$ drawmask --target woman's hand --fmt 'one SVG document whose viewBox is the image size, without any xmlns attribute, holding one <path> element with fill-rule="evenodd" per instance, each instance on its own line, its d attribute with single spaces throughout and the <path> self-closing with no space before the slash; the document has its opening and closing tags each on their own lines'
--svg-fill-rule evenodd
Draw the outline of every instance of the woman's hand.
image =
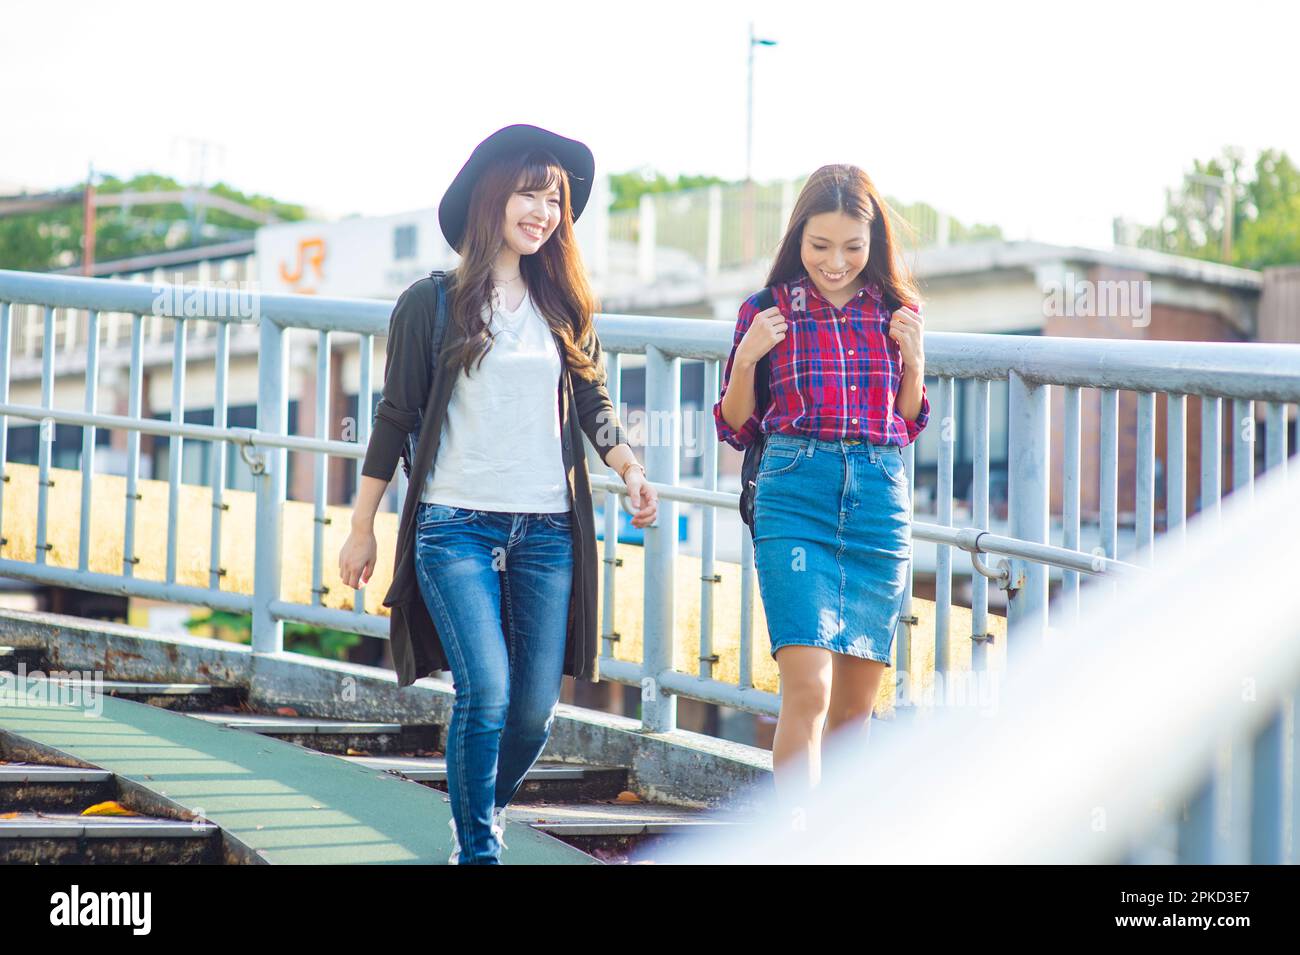
<svg viewBox="0 0 1300 955">
<path fill-rule="evenodd" d="M 353 527 L 340 552 L 339 559 L 339 571 L 342 582 L 347 586 L 355 590 L 368 583 L 375 567 L 377 551 L 377 541 L 372 529 L 367 531 Z"/>
<path fill-rule="evenodd" d="M 923 337 L 923 320 L 917 312 L 907 306 L 903 306 L 894 312 L 890 320 L 889 337 L 897 344 L 903 364 L 917 372 L 924 371 Z"/>
<path fill-rule="evenodd" d="M 638 466 L 629 466 L 624 473 L 624 480 L 630 502 L 636 510 L 631 521 L 634 527 L 645 528 L 657 519 L 657 492 L 645 479 L 644 471 Z"/>
<path fill-rule="evenodd" d="M 737 348 L 735 362 L 755 366 L 760 359 L 786 337 L 787 323 L 778 306 L 773 306 L 758 313 L 754 318 Z"/>
</svg>

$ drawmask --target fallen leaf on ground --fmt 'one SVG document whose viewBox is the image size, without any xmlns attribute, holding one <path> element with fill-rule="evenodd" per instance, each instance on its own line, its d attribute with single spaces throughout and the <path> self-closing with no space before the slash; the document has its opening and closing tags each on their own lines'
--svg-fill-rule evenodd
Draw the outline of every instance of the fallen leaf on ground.
<svg viewBox="0 0 1300 955">
<path fill-rule="evenodd" d="M 109 801 L 98 803 L 82 811 L 81 815 L 127 815 L 134 816 L 140 814 L 124 807 L 116 801 Z"/>
</svg>

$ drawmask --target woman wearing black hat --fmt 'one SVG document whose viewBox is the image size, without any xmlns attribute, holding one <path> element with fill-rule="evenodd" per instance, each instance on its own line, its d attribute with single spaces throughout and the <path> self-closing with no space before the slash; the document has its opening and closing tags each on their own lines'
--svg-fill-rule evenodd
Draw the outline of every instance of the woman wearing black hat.
<svg viewBox="0 0 1300 955">
<path fill-rule="evenodd" d="M 445 340 L 435 360 L 454 377 L 432 466 L 411 491 L 419 490 L 414 547 L 419 590 L 450 664 L 456 692 L 445 750 L 452 811 L 453 862 L 495 864 L 503 847 L 501 814 L 548 740 L 566 664 L 566 634 L 572 629 L 576 545 L 585 569 L 596 561 L 594 532 L 574 508 L 591 504 L 585 480 L 575 485 L 573 452 L 562 421 L 568 414 L 563 372 L 572 378 L 581 427 L 625 484 L 637 527 L 649 526 L 657 514 L 657 499 L 610 406 L 594 321 L 596 302 L 585 275 L 572 227 L 590 195 L 595 163 L 587 146 L 536 127 L 518 124 L 500 130 L 478 145 L 438 207 L 440 226 L 461 262 L 446 276 L 449 316 Z M 374 565 L 373 517 L 403 443 L 413 441 L 409 429 L 381 427 L 382 419 L 404 420 L 417 430 L 433 378 L 407 359 L 411 381 L 394 382 L 407 323 L 428 322 L 428 315 L 402 302 L 413 297 L 414 285 L 396 305 L 388 346 L 384 393 L 367 453 L 351 534 L 340 555 L 341 578 L 355 588 L 368 579 Z"/>
</svg>

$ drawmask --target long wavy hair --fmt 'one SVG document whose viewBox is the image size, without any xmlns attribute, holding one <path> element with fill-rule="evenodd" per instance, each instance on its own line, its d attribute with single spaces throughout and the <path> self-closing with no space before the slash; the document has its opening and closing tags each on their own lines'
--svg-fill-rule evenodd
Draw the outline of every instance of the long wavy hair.
<svg viewBox="0 0 1300 955">
<path fill-rule="evenodd" d="M 588 282 L 575 237 L 568 174 L 552 154 L 543 150 L 533 150 L 493 162 L 476 180 L 470 198 L 467 226 L 458 248 L 461 259 L 452 272 L 449 288 L 449 328 L 444 360 L 448 367 L 458 363 L 466 374 L 483 359 L 493 342 L 484 314 L 494 299 L 492 263 L 505 243 L 502 227 L 508 200 L 517 191 L 543 191 L 559 183 L 561 218 L 553 233 L 535 254 L 520 256 L 521 272 L 533 303 L 564 346 L 561 355 L 567 368 L 589 382 L 599 377 L 599 369 L 588 354 L 598 302 Z"/>
<path fill-rule="evenodd" d="M 878 283 L 892 309 L 901 305 L 916 306 L 921 302 L 920 292 L 911 270 L 903 259 L 901 246 L 891 222 L 891 211 L 864 170 L 851 164 L 824 165 L 811 175 L 800 192 L 766 282 L 767 286 L 791 282 L 806 274 L 801 255 L 801 246 L 806 223 L 811 216 L 837 211 L 869 224 L 870 246 L 867 263 L 862 273 L 867 281 Z"/>
</svg>

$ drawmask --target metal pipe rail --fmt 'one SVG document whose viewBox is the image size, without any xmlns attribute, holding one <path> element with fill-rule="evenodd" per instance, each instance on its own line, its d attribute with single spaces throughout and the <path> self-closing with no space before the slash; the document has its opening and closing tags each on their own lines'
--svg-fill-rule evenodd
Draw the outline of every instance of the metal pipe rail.
<svg viewBox="0 0 1300 955">
<path fill-rule="evenodd" d="M 6 461 L 10 420 L 82 426 L 81 547 L 77 569 L 52 567 L 46 559 L 53 428 L 41 427 L 34 562 L 0 559 L 0 572 L 25 579 L 252 612 L 254 652 L 280 651 L 283 620 L 295 620 L 385 637 L 386 620 L 364 612 L 365 590 L 356 591 L 350 610 L 326 607 L 323 551 L 328 455 L 352 459 L 358 481 L 372 417 L 374 337 L 386 333 L 392 303 L 147 284 L 0 270 L 0 469 Z M 1255 476 L 1256 416 L 1263 420 L 1264 471 L 1288 466 L 1287 429 L 1300 397 L 1300 346 L 1136 341 L 928 332 L 927 367 L 932 424 L 919 441 L 938 446 L 926 473 L 935 479 L 935 515 L 913 522 L 914 538 L 936 546 L 934 654 L 938 674 L 949 673 L 954 548 L 972 555 L 971 665 L 988 668 L 988 581 L 1006 590 L 1012 643 L 1036 644 L 1048 631 L 1048 567 L 1061 567 L 1064 581 L 1051 613 L 1077 619 L 1081 576 L 1115 578 L 1149 566 L 1156 525 L 1156 396 L 1164 392 L 1167 409 L 1165 534 L 1181 538 L 1188 517 L 1188 397 L 1201 407 L 1200 512 L 1213 521 L 1224 489 L 1226 450 L 1232 450 L 1232 492 L 1250 492 Z M 735 509 L 738 495 L 718 488 L 719 443 L 705 420 L 703 487 L 681 482 L 682 361 L 703 361 L 706 405 L 716 396 L 735 330 L 730 322 L 606 314 L 597 317 L 615 407 L 619 407 L 624 354 L 645 355 L 647 417 L 666 416 L 670 433 L 649 436 L 644 449 L 661 498 L 660 521 L 645 531 L 644 656 L 637 662 L 615 660 L 614 599 L 618 578 L 618 508 L 605 507 L 601 672 L 606 678 L 642 686 L 645 728 L 664 731 L 676 726 L 675 697 L 683 695 L 758 712 L 775 712 L 779 698 L 755 687 L 752 666 L 756 592 L 749 530 L 740 526 L 739 673 L 734 684 L 713 679 L 718 508 Z M 359 351 L 360 369 L 356 442 L 330 440 L 324 416 L 317 415 L 313 434 L 289 434 L 287 385 L 290 347 L 314 347 L 316 407 L 325 406 L 335 335 Z M 121 575 L 90 573 L 88 547 L 97 427 L 127 432 L 125 551 Z M 209 589 L 178 585 L 176 563 L 181 454 L 184 440 L 211 440 L 212 548 Z M 291 450 L 315 456 L 311 604 L 285 601 L 279 591 L 286 455 Z M 238 446 L 257 483 L 253 595 L 221 592 L 220 542 L 227 444 Z M 140 434 L 165 438 L 169 446 L 167 572 L 164 582 L 137 579 L 135 530 Z M 699 651 L 694 673 L 675 670 L 673 662 L 677 512 L 682 507 L 702 508 Z M 99 321 L 102 314 L 128 315 L 132 328 L 126 416 L 98 410 Z M 227 427 L 231 327 L 250 322 L 259 329 L 257 423 L 254 429 Z M 216 323 L 213 424 L 185 423 L 186 331 L 195 320 Z M 1081 549 L 1082 400 L 1095 394 L 1100 403 L 1099 554 Z M 144 419 L 142 393 L 145 324 L 174 321 L 170 420 Z M 988 529 L 992 388 L 1006 389 L 1010 525 L 1003 535 Z M 40 405 L 10 401 L 14 318 L 42 329 Z M 1120 432 L 1132 433 L 1136 508 L 1132 559 L 1119 557 Z M 973 433 L 972 527 L 954 523 L 955 435 L 962 424 Z M 909 581 L 895 653 L 900 671 L 921 659 Z M 54 408 L 54 380 L 66 375 L 85 375 L 84 409 Z M 1053 476 L 1051 386 L 1063 388 L 1063 461 Z M 88 349 L 69 358 L 57 321 L 80 320 L 83 309 Z M 1050 488 L 1061 482 L 1061 541 L 1050 541 Z M 1136 391 L 1135 424 L 1121 426 L 1120 395 Z M 623 485 L 597 467 L 592 487 L 617 495 Z M 916 444 L 903 448 L 909 486 L 915 494 Z M 398 507 L 408 488 L 398 470 Z M 0 514 L 5 505 L 5 482 L 0 479 Z M 1003 557 L 991 568 L 982 555 Z"/>
</svg>

